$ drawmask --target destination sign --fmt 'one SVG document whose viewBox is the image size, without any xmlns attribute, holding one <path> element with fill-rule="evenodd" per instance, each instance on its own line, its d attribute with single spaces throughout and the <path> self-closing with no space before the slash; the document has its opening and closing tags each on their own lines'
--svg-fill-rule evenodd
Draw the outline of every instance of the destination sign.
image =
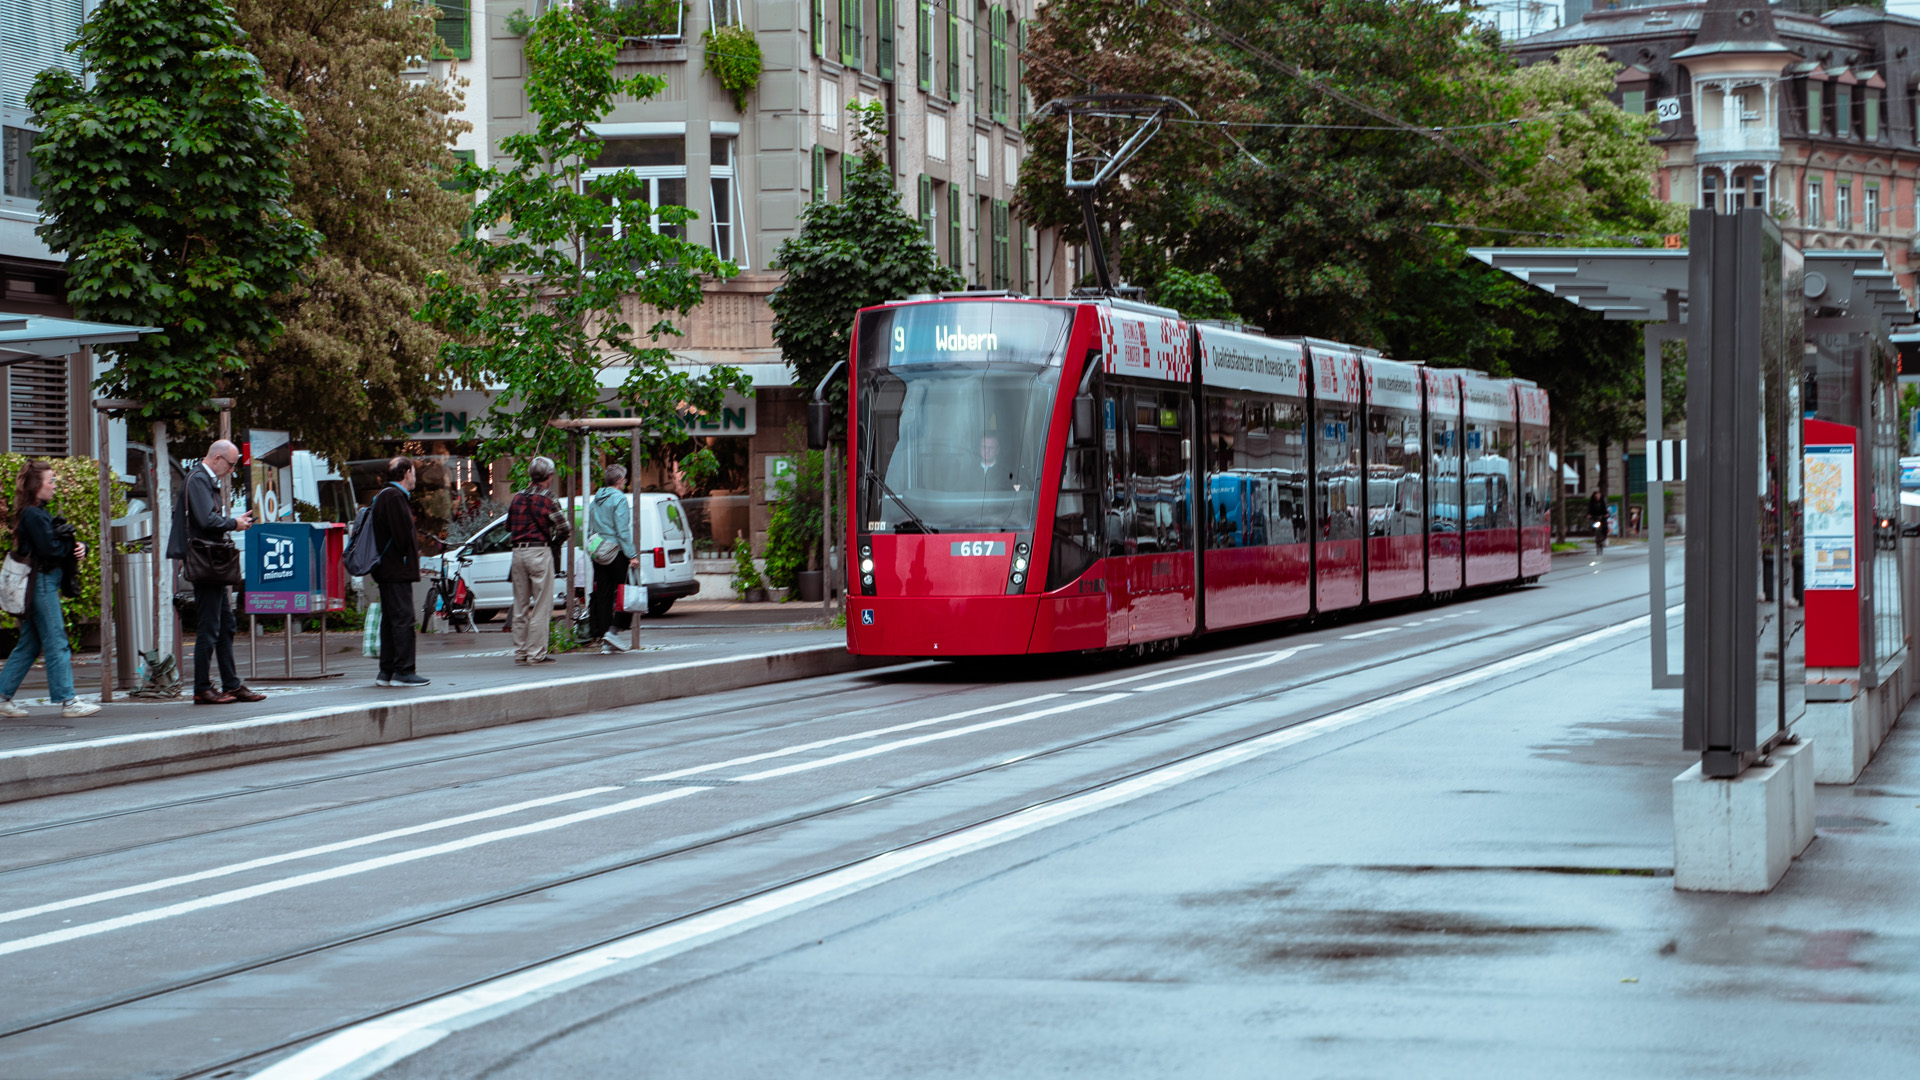
<svg viewBox="0 0 1920 1080">
<path fill-rule="evenodd" d="M 1280 341 L 1214 326 L 1196 326 L 1202 365 L 1202 382 L 1208 386 L 1246 390 L 1302 399 L 1305 393 L 1303 350 L 1298 343 Z"/>
<path fill-rule="evenodd" d="M 926 364 L 959 363 L 1012 363 L 1055 366 L 1062 362 L 1073 310 L 1067 306 L 1024 302 L 956 301 L 906 304 L 865 312 L 859 326 L 858 355 L 863 369 Z"/>
</svg>

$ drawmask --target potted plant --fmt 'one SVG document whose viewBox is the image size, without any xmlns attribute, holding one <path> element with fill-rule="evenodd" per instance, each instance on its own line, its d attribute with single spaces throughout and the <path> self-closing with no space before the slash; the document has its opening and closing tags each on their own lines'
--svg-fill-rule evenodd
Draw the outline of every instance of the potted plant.
<svg viewBox="0 0 1920 1080">
<path fill-rule="evenodd" d="M 750 545 L 744 536 L 736 537 L 733 550 L 735 568 L 730 584 L 742 600 L 748 602 L 763 602 L 766 598 L 766 591 L 759 571 L 754 563 Z"/>
</svg>

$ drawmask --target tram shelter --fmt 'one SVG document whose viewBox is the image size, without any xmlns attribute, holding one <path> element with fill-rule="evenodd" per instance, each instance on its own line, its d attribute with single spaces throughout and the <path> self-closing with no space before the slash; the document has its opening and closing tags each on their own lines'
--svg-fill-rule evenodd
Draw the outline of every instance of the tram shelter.
<svg viewBox="0 0 1920 1080">
<path fill-rule="evenodd" d="M 1794 249 L 1758 210 L 1724 214 L 1694 211 L 1688 249 L 1473 248 L 1474 258 L 1608 319 L 1644 325 L 1652 688 L 1685 690 L 1684 743 L 1702 762 L 1675 780 L 1676 887 L 1766 892 L 1812 838 L 1812 783 L 1852 783 L 1914 691 L 1915 546 L 1900 540 L 1898 353 L 1890 337 L 1916 318 L 1879 251 Z M 1686 484 L 1689 501 L 1682 664 L 1670 662 L 1663 502 L 1668 484 Z M 1687 439 L 1669 438 L 1663 423 L 1661 346 L 1682 339 L 1688 348 Z"/>
</svg>

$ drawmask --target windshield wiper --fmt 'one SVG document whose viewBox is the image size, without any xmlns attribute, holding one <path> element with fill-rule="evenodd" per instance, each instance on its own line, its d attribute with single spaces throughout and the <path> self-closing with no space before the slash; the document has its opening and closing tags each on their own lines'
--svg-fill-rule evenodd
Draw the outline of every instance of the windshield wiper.
<svg viewBox="0 0 1920 1080">
<path fill-rule="evenodd" d="M 870 470 L 869 477 L 887 497 L 891 497 L 896 504 L 908 517 L 910 523 L 917 527 L 921 533 L 930 534 L 937 533 L 937 530 L 927 525 L 923 519 L 874 472 Z M 896 525 L 896 532 L 903 531 Z"/>
</svg>

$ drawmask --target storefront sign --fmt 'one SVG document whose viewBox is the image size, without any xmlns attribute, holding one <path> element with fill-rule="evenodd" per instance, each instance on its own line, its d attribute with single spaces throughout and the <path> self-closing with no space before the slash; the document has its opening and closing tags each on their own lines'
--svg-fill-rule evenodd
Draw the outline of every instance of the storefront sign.
<svg viewBox="0 0 1920 1080">
<path fill-rule="evenodd" d="M 1804 512 L 1806 588 L 1849 590 L 1856 588 L 1855 464 L 1852 444 L 1807 445 L 1804 452 L 1805 492 Z"/>
<path fill-rule="evenodd" d="M 765 464 L 765 486 L 766 498 L 770 501 L 780 498 L 786 493 L 782 489 L 791 483 L 796 473 L 796 463 L 791 455 L 768 455 Z"/>
</svg>

